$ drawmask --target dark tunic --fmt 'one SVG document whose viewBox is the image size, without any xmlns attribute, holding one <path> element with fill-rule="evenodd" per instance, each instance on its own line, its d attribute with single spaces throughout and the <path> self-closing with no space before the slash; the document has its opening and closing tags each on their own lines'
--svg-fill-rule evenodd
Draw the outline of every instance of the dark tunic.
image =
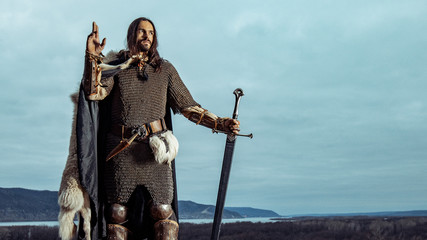
<svg viewBox="0 0 427 240">
<path fill-rule="evenodd" d="M 145 76 L 136 66 L 132 66 L 111 77 L 101 80 L 104 84 L 108 86 L 107 91 L 111 91 L 108 98 L 111 103 L 110 111 L 111 125 L 135 126 L 154 121 L 165 117 L 168 105 L 176 113 L 185 108 L 198 105 L 194 100 L 171 63 L 164 61 L 160 72 L 155 72 L 151 65 L 145 64 Z M 134 141 L 128 148 L 121 152 L 105 164 L 104 181 L 108 203 L 126 203 L 134 190 L 139 185 L 145 186 L 156 203 L 171 204 L 173 197 L 173 182 L 172 171 L 168 165 L 157 163 L 147 141 Z M 106 155 L 121 141 L 121 137 L 107 132 L 105 146 Z"/>
</svg>

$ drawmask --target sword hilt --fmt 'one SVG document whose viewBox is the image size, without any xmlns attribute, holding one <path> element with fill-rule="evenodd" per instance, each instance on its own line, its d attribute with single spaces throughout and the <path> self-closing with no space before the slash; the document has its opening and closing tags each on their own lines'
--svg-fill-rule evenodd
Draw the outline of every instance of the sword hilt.
<svg viewBox="0 0 427 240">
<path fill-rule="evenodd" d="M 233 92 L 233 93 L 235 96 L 235 104 L 233 113 L 233 117 L 232 118 L 237 120 L 238 116 L 238 109 L 240 102 L 241 97 L 244 96 L 244 93 L 242 89 L 240 88 L 236 88 Z M 239 136 L 248 137 L 252 139 L 253 138 L 253 134 L 252 133 L 248 134 L 239 134 L 231 133 L 231 135 L 235 136 Z M 216 132 L 218 132 L 217 130 Z"/>
<path fill-rule="evenodd" d="M 236 88 L 233 93 L 235 96 L 235 104 L 233 114 L 233 119 L 236 119 L 237 121 L 238 115 L 238 109 L 240 102 L 241 97 L 244 96 L 243 90 L 240 88 Z M 212 132 L 215 133 L 222 133 L 233 136 L 237 136 L 253 138 L 253 134 L 252 133 L 248 134 L 243 134 L 230 132 L 214 129 L 212 129 Z"/>
<path fill-rule="evenodd" d="M 240 102 L 241 97 L 244 96 L 243 90 L 240 88 L 236 88 L 238 89 L 235 89 L 233 93 L 235 96 L 235 104 L 233 113 L 233 117 L 232 118 L 237 120 L 238 116 L 238 109 Z"/>
</svg>

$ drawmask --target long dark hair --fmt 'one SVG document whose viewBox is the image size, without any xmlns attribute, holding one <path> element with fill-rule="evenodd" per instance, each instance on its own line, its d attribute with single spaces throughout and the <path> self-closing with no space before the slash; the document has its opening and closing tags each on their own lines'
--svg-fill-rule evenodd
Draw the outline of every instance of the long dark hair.
<svg viewBox="0 0 427 240">
<path fill-rule="evenodd" d="M 129 52 L 129 57 L 133 55 L 139 54 L 140 50 L 140 49 L 136 40 L 137 34 L 138 26 L 141 21 L 146 21 L 150 22 L 153 27 L 154 33 L 153 41 L 149 50 L 148 53 L 149 61 L 148 59 L 149 64 L 153 66 L 154 67 L 156 72 L 160 71 L 162 62 L 162 59 L 159 54 L 157 50 L 158 44 L 157 36 L 157 32 L 155 27 L 153 23 L 150 19 L 143 17 L 142 17 L 135 19 L 129 26 L 127 36 L 127 45 Z"/>
</svg>

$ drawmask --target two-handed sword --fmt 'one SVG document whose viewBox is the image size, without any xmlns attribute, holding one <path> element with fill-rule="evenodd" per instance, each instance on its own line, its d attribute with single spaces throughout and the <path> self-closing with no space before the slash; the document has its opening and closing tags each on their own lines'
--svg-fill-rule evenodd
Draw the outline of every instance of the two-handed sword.
<svg viewBox="0 0 427 240">
<path fill-rule="evenodd" d="M 220 228 L 225 201 L 231 166 L 234 149 L 236 138 L 236 136 L 243 136 L 252 138 L 253 136 L 252 134 L 244 135 L 240 134 L 228 133 L 225 148 L 222 168 L 218 192 L 214 219 L 211 236 L 211 240 L 218 240 L 219 238 Z M 244 94 L 242 89 L 238 88 L 234 90 L 235 100 L 235 104 L 232 118 L 237 120 L 238 116 L 238 108 L 241 98 Z"/>
</svg>

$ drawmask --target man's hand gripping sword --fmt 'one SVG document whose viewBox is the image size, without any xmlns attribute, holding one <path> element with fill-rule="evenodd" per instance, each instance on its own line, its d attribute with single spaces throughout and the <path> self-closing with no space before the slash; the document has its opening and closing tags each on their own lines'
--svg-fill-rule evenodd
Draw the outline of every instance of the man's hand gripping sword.
<svg viewBox="0 0 427 240">
<path fill-rule="evenodd" d="M 243 90 L 240 88 L 236 88 L 233 93 L 235 96 L 235 104 L 233 114 L 233 119 L 237 120 L 238 116 L 238 109 L 240 102 L 241 97 L 244 96 Z M 215 133 L 223 133 L 229 135 L 246 137 L 253 138 L 253 134 L 252 133 L 248 134 L 230 133 L 228 132 L 215 129 L 213 129 L 212 132 Z"/>
<path fill-rule="evenodd" d="M 211 236 L 211 240 L 218 240 L 219 238 L 220 228 L 225 201 L 226 194 L 231 167 L 231 164 L 233 155 L 236 138 L 236 136 L 243 136 L 252 138 L 254 135 L 250 134 L 245 135 L 233 133 L 232 132 L 227 134 L 226 144 L 225 148 L 222 168 L 220 181 L 218 191 L 217 201 L 216 206 L 214 219 Z M 237 120 L 238 116 L 238 108 L 240 101 L 241 97 L 244 95 L 242 89 L 238 88 L 233 92 L 236 98 L 236 99 L 232 118 Z"/>
</svg>

